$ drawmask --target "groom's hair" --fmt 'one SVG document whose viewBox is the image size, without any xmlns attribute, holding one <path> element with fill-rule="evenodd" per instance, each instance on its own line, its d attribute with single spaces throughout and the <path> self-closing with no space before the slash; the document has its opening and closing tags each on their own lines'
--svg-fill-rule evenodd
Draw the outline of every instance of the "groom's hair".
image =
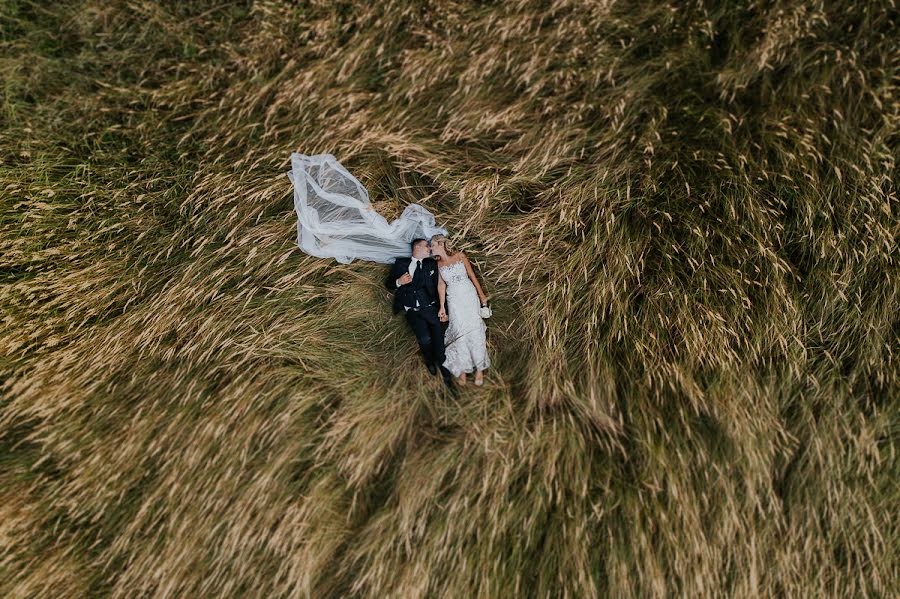
<svg viewBox="0 0 900 599">
<path fill-rule="evenodd" d="M 411 252 L 415 250 L 416 245 L 421 242 L 425 242 L 427 245 L 427 240 L 422 238 L 416 238 L 411 241 L 410 248 Z"/>
</svg>

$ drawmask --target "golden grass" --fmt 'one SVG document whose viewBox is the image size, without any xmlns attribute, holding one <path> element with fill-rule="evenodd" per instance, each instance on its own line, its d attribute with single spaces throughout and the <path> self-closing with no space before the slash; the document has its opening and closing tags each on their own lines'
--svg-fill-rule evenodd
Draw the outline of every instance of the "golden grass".
<svg viewBox="0 0 900 599">
<path fill-rule="evenodd" d="M 898 85 L 895 2 L 658 2 L 356 3 L 260 1 L 245 5 L 115 0 L 48 4 L 13 0 L 0 7 L 0 151 L 0 305 L 3 315 L 0 361 L 0 595 L 14 597 L 884 597 L 900 595 L 897 447 L 900 374 L 897 166 Z M 392 218 L 409 202 L 422 202 L 461 239 L 494 302 L 488 338 L 494 365 L 485 388 L 452 399 L 416 360 L 416 345 L 401 319 L 391 317 L 381 266 L 312 259 L 297 249 L 287 161 L 292 151 L 333 153 L 366 184 L 378 210 Z"/>
</svg>

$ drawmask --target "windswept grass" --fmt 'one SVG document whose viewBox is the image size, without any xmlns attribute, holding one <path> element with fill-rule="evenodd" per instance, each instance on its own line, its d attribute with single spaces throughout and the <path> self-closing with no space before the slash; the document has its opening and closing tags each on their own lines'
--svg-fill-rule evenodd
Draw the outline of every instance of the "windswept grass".
<svg viewBox="0 0 900 599">
<path fill-rule="evenodd" d="M 896 2 L 732 1 L 268 2 L 6 1 L 0 9 L 0 309 L 0 595 L 11 597 L 886 597 L 900 595 L 900 494 L 897 443 L 900 426 L 900 289 L 897 172 L 900 51 Z M 401 318 L 392 318 L 381 266 L 313 259 L 297 249 L 287 157 L 293 151 L 334 153 L 368 187 L 379 211 L 392 218 L 411 200 L 425 204 L 459 239 L 480 270 L 494 306 L 488 339 L 494 365 L 485 388 L 452 400 L 416 361 L 416 347 Z"/>
</svg>

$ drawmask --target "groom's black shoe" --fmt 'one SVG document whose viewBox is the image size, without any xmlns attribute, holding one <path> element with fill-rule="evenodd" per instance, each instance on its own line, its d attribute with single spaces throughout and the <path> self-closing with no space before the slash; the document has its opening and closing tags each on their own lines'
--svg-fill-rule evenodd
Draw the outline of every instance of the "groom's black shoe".
<svg viewBox="0 0 900 599">
<path fill-rule="evenodd" d="M 453 389 L 453 374 L 448 370 L 441 365 L 441 376 L 444 380 L 444 384 Z"/>
<path fill-rule="evenodd" d="M 426 365 L 431 375 L 432 374 L 433 375 L 437 374 L 437 368 L 434 363 L 430 362 L 426 363 Z"/>
<path fill-rule="evenodd" d="M 456 388 L 453 381 L 453 377 L 451 372 L 447 369 L 442 366 L 440 367 L 442 378 L 445 384 L 451 392 L 456 393 Z"/>
</svg>

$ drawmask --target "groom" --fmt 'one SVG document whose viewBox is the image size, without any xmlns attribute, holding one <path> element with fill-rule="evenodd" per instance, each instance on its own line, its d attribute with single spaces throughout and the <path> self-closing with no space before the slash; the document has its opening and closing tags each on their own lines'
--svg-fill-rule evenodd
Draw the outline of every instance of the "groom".
<svg viewBox="0 0 900 599">
<path fill-rule="evenodd" d="M 452 389 L 452 375 L 443 365 L 445 354 L 444 336 L 439 315 L 438 282 L 438 265 L 432 257 L 428 243 L 425 239 L 415 239 L 411 242 L 412 256 L 397 258 L 385 282 L 388 289 L 394 291 L 393 309 L 394 315 L 403 310 L 407 321 L 414 332 L 429 372 L 435 375 L 439 368 L 445 384 Z"/>
</svg>

